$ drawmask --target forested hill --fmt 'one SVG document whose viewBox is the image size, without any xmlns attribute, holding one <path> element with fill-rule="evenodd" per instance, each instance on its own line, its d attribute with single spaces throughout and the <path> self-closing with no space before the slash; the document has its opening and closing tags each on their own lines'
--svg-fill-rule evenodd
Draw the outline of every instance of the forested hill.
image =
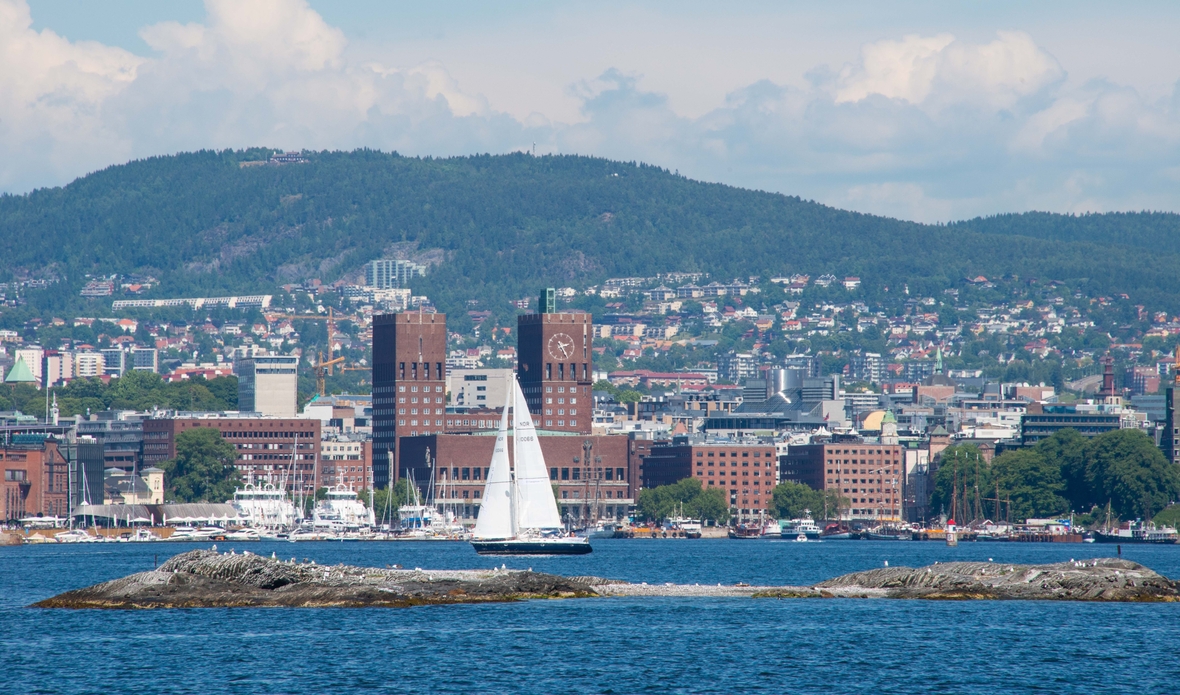
<svg viewBox="0 0 1180 695">
<path fill-rule="evenodd" d="M 185 153 L 110 167 L 62 187 L 0 198 L 0 281 L 17 274 L 52 272 L 65 279 L 63 296 L 75 297 L 85 274 L 146 272 L 162 280 L 154 296 L 270 292 L 279 284 L 317 277 L 327 282 L 357 271 L 364 262 L 393 250 L 442 261 L 415 290 L 428 294 L 444 311 L 460 311 L 469 297 L 492 303 L 532 295 L 543 285 L 588 284 L 610 277 L 703 269 L 717 279 L 796 272 L 861 276 L 869 293 L 907 282 L 912 292 L 933 293 L 971 275 L 1014 275 L 1066 281 L 1077 288 L 1100 293 L 1127 292 L 1138 302 L 1179 310 L 1180 217 L 1170 214 L 1064 216 L 1045 214 L 1010 215 L 941 226 L 923 225 L 839 210 L 792 197 L 693 181 L 659 168 L 586 157 L 514 155 L 421 159 L 369 151 L 308 154 L 308 164 L 240 167 L 241 162 L 266 158 L 268 150 Z"/>
</svg>

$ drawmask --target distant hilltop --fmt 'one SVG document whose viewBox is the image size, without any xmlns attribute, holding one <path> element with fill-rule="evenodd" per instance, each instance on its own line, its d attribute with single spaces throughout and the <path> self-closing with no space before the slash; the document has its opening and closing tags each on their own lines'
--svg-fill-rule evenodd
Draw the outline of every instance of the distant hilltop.
<svg viewBox="0 0 1180 695">
<path fill-rule="evenodd" d="M 795 197 L 694 181 L 655 166 L 576 156 L 486 155 L 443 159 L 413 158 L 375 151 L 278 153 L 271 148 L 236 151 L 201 151 L 135 161 L 96 172 L 62 187 L 0 197 L 0 282 L 32 277 L 64 277 L 75 300 L 89 281 L 91 294 L 108 296 L 110 276 L 144 277 L 159 283 L 134 290 L 152 296 L 184 297 L 257 295 L 316 277 L 326 282 L 362 276 L 365 262 L 386 257 L 394 245 L 431 250 L 436 266 L 413 287 L 444 311 L 459 313 L 471 297 L 499 305 L 530 295 L 538 286 L 592 285 L 613 277 L 651 276 L 657 273 L 706 273 L 715 278 L 758 276 L 784 279 L 802 273 L 841 282 L 868 296 L 905 285 L 917 295 L 932 295 L 967 278 L 1050 278 L 1092 296 L 1127 294 L 1138 302 L 1174 312 L 1180 310 L 1180 216 L 1166 213 L 1122 213 L 1076 216 L 1035 213 L 999 216 L 944 225 L 925 225 L 840 210 Z"/>
</svg>

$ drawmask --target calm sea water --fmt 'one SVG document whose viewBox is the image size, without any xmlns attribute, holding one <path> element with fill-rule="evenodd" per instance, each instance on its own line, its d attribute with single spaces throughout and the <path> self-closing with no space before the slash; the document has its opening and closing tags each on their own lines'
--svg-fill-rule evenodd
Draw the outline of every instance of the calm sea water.
<svg viewBox="0 0 1180 695">
<path fill-rule="evenodd" d="M 51 611 L 27 608 L 28 604 L 63 591 L 147 569 L 176 553 L 205 545 L 158 543 L 0 547 L 0 693 L 348 693 L 352 692 L 519 693 L 889 693 L 1108 692 L 1173 693 L 1180 690 L 1180 604 L 1116 605 L 1028 602 L 937 602 L 876 600 L 614 599 L 400 609 L 216 609 L 169 611 Z M 327 563 L 434 568 L 525 567 L 571 575 L 591 574 L 645 582 L 803 584 L 888 563 L 915 566 L 958 559 L 1032 563 L 1114 555 L 1115 546 L 966 543 L 955 549 L 936 543 L 845 541 L 818 543 L 715 540 L 598 540 L 593 555 L 567 558 L 481 558 L 462 543 L 223 543 L 218 546 Z M 1123 556 L 1180 579 L 1180 547 L 1123 546 Z"/>
</svg>

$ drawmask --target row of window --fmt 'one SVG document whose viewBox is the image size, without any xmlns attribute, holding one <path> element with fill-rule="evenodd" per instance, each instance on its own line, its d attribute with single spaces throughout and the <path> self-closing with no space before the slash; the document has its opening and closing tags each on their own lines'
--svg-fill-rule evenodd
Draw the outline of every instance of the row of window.
<svg viewBox="0 0 1180 695">
<path fill-rule="evenodd" d="M 744 451 L 740 453 L 742 458 L 749 458 L 751 453 L 748 451 Z M 717 457 L 726 458 L 726 451 L 717 452 Z M 739 453 L 733 450 L 730 454 L 730 458 L 737 458 Z M 762 456 L 762 452 L 757 452 L 753 452 L 753 458 L 759 458 Z M 701 451 L 696 451 L 696 458 L 702 458 L 704 453 Z M 714 451 L 708 451 L 707 456 L 710 457 L 714 457 Z M 768 451 L 766 455 L 768 458 L 773 456 Z"/>
<path fill-rule="evenodd" d="M 554 415 L 553 409 L 549 408 L 545 408 L 545 415 L 550 416 Z M 565 409 L 559 407 L 556 414 L 562 416 L 566 414 Z M 569 415 L 576 415 L 576 409 L 569 409 Z"/>
<path fill-rule="evenodd" d="M 597 468 L 594 473 L 597 479 L 608 481 L 616 480 L 621 481 L 625 480 L 624 468 Z M 587 480 L 593 479 L 589 470 L 576 467 L 574 468 L 560 468 L 560 480 L 566 481 L 571 480 L 582 480 L 584 471 Z M 558 480 L 558 468 L 555 467 L 550 469 L 550 474 L 551 480 Z"/>
<path fill-rule="evenodd" d="M 419 422 L 416 418 L 409 421 L 411 427 L 418 427 Z M 406 426 L 407 421 L 403 419 L 398 419 L 398 426 Z M 426 427 L 430 426 L 430 420 L 422 420 L 422 426 Z M 435 426 L 439 427 L 443 426 L 443 420 L 435 420 Z M 417 432 L 411 433 L 416 436 Z"/>
<path fill-rule="evenodd" d="M 410 408 L 410 415 L 417 415 L 419 410 L 418 408 Z M 421 410 L 423 415 L 430 415 L 432 410 L 425 408 Z M 398 408 L 398 415 L 406 415 L 406 409 L 404 408 Z M 438 415 L 443 415 L 443 409 L 439 409 L 435 409 L 433 414 Z"/>
<path fill-rule="evenodd" d="M 444 388 L 440 385 L 436 385 L 433 389 L 435 393 L 442 393 Z M 408 388 L 404 385 L 399 385 L 397 390 L 401 393 L 405 393 Z M 412 393 L 417 393 L 420 388 L 416 385 L 410 387 L 409 391 Z M 431 386 L 427 385 L 422 387 L 422 391 L 428 394 L 431 390 Z"/>
</svg>

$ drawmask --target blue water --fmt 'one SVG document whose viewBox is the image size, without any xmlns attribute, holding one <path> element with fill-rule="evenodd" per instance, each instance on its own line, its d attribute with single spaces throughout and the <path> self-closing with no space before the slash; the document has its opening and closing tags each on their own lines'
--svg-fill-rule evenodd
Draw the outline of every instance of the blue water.
<svg viewBox="0 0 1180 695">
<path fill-rule="evenodd" d="M 1114 692 L 1163 693 L 1180 691 L 1180 604 L 1093 604 L 1033 602 L 941 602 L 876 600 L 604 599 L 390 609 L 231 609 L 128 611 L 50 611 L 25 607 L 62 591 L 152 568 L 154 562 L 202 545 L 160 544 L 49 545 L 0 548 L 0 693 L 349 693 L 353 692 L 518 693 L 987 693 L 1012 692 L 1077 693 Z M 482 558 L 458 543 L 263 543 L 218 545 L 326 563 L 434 568 L 525 567 L 571 575 L 590 574 L 645 582 L 803 584 L 888 563 L 915 566 L 958 559 L 1032 563 L 1114 555 L 1114 545 L 965 543 L 955 550 L 937 543 L 847 541 L 818 543 L 715 540 L 598 540 L 590 556 L 557 558 Z M 1180 547 L 1123 546 L 1123 555 L 1173 578 L 1180 578 Z"/>
</svg>

